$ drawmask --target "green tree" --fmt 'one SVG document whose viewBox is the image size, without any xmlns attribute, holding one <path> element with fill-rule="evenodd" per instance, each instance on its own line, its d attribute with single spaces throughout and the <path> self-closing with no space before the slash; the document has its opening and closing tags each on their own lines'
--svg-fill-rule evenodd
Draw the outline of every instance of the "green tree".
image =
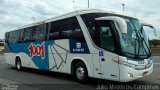
<svg viewBox="0 0 160 90">
<path fill-rule="evenodd" d="M 155 46 L 160 45 L 160 40 L 159 40 L 153 39 L 155 40 L 149 40 L 149 45 L 151 46 Z"/>
<path fill-rule="evenodd" d="M 4 43 L 0 42 L 0 46 L 4 46 Z"/>
</svg>

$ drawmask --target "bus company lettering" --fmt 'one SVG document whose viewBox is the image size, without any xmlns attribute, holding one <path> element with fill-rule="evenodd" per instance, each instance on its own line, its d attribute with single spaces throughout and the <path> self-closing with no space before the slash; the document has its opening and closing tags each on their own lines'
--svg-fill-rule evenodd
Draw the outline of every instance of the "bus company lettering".
<svg viewBox="0 0 160 90">
<path fill-rule="evenodd" d="M 33 56 L 41 56 L 42 59 L 46 58 L 45 57 L 45 49 L 44 51 L 45 47 L 44 49 L 44 44 L 43 42 L 40 46 L 39 44 L 36 45 L 32 43 L 31 44 L 28 49 L 29 49 L 31 59 Z"/>
</svg>

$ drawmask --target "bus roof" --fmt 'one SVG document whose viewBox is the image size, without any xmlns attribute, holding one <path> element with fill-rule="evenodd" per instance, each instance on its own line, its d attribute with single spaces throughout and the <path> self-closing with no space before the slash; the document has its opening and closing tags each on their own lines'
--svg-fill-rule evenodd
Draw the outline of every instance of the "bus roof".
<svg viewBox="0 0 160 90">
<path fill-rule="evenodd" d="M 75 16 L 89 13 L 105 13 L 117 15 L 128 17 L 138 19 L 134 17 L 129 15 L 118 13 L 112 11 L 108 11 L 104 9 L 82 9 L 80 10 L 76 10 L 71 12 L 56 16 L 55 17 L 44 20 L 43 20 L 33 23 L 26 25 L 23 26 L 18 28 L 19 29 L 29 27 L 38 25 L 50 22 L 59 20 L 64 19 L 66 18 Z"/>
</svg>

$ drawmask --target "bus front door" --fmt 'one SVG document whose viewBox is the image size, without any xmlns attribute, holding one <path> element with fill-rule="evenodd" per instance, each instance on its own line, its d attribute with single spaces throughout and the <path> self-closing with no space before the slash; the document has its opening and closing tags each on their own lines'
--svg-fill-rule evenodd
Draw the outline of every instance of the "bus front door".
<svg viewBox="0 0 160 90">
<path fill-rule="evenodd" d="M 113 30 L 115 29 L 113 29 L 111 24 L 106 22 L 107 21 L 99 21 L 102 23 L 98 26 L 99 32 L 100 30 L 99 35 L 100 33 L 99 40 L 100 48 L 101 48 L 103 49 L 99 50 L 100 63 L 101 69 L 101 74 L 103 79 L 106 79 L 117 80 L 115 81 L 119 80 L 119 70 L 118 59 L 118 55 L 113 52 L 117 50 L 115 48 L 116 44 L 115 46 L 115 41 L 113 37 Z"/>
<path fill-rule="evenodd" d="M 118 56 L 116 54 L 108 52 L 103 51 L 99 51 L 99 53 L 100 59 L 99 57 L 100 60 L 101 74 L 102 79 L 107 79 L 112 80 L 119 81 L 119 71 L 118 60 Z"/>
</svg>

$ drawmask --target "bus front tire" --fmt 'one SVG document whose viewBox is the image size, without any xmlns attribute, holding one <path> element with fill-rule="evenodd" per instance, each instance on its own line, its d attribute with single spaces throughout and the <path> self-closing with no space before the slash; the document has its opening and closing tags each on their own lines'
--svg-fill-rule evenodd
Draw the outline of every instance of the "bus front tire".
<svg viewBox="0 0 160 90">
<path fill-rule="evenodd" d="M 87 82 L 88 78 L 88 72 L 86 67 L 84 63 L 80 62 L 78 62 L 75 66 L 74 72 L 74 76 L 77 81 L 81 83 L 83 83 Z"/>
</svg>

